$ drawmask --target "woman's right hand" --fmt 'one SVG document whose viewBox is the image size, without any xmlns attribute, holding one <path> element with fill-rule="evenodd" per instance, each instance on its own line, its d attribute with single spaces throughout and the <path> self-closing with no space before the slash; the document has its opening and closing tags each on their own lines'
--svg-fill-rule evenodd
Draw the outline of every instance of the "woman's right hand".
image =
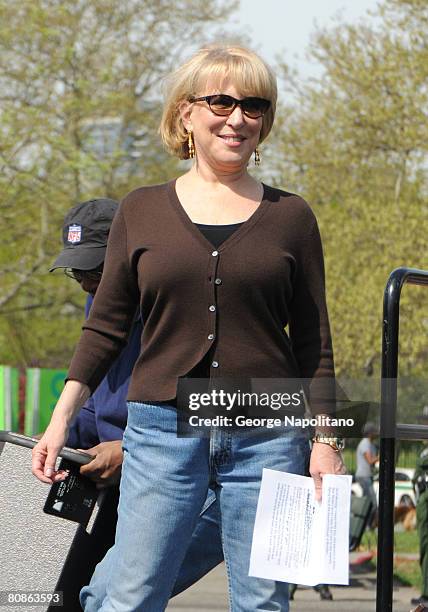
<svg viewBox="0 0 428 612">
<path fill-rule="evenodd" d="M 59 471 L 55 471 L 56 460 L 65 444 L 68 437 L 68 428 L 65 424 L 53 423 L 52 420 L 42 437 L 32 451 L 32 473 L 41 481 L 50 484 L 62 480 L 67 476 L 67 472 L 63 470 Z"/>
<path fill-rule="evenodd" d="M 58 456 L 68 439 L 70 424 L 80 408 L 85 402 L 90 394 L 89 387 L 83 383 L 73 380 L 69 380 L 65 385 L 57 404 L 52 414 L 50 423 L 43 435 L 32 451 L 32 471 L 33 475 L 43 482 L 50 484 L 64 479 L 67 475 L 66 470 L 56 471 L 55 469 L 56 461 Z"/>
</svg>

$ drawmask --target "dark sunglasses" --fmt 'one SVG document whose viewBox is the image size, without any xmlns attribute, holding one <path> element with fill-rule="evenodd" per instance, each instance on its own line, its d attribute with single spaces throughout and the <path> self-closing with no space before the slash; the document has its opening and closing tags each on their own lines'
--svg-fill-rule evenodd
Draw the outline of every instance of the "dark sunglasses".
<svg viewBox="0 0 428 612">
<path fill-rule="evenodd" d="M 68 268 L 64 269 L 64 274 L 68 277 L 73 279 L 80 283 L 85 279 L 90 280 L 100 280 L 102 275 L 103 270 L 102 267 L 94 270 L 88 270 L 90 271 L 76 269 L 72 269 Z"/>
<path fill-rule="evenodd" d="M 208 103 L 210 109 L 216 116 L 228 116 L 234 111 L 237 106 L 241 107 L 243 114 L 250 118 L 258 118 L 264 115 L 268 110 L 271 104 L 269 100 L 257 97 L 246 97 L 241 100 L 239 100 L 231 96 L 223 94 L 216 94 L 206 96 L 189 98 L 190 102 L 204 101 Z"/>
</svg>

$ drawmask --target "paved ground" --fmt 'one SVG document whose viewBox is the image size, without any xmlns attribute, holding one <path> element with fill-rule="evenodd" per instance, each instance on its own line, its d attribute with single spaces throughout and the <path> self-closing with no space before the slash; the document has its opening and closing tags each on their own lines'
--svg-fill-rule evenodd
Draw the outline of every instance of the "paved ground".
<svg viewBox="0 0 428 612">
<path fill-rule="evenodd" d="M 294 601 L 290 603 L 290 612 L 375 612 L 376 590 L 376 573 L 364 566 L 355 566 L 351 574 L 350 587 L 332 587 L 333 601 L 320 601 L 319 595 L 310 588 L 302 587 L 297 590 Z M 186 592 L 175 598 L 167 608 L 167 612 L 209 612 L 220 611 L 224 612 L 228 611 L 226 577 L 223 563 L 197 584 Z M 394 590 L 394 597 L 393 612 L 409 612 L 412 607 L 410 603 L 411 598 L 419 595 L 414 588 L 398 586 Z"/>
</svg>

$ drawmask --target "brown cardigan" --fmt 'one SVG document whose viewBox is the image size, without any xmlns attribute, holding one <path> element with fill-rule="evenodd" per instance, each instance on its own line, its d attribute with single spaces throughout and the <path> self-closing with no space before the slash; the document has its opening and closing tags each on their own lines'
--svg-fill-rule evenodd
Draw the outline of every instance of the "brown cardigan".
<svg viewBox="0 0 428 612">
<path fill-rule="evenodd" d="M 114 219 L 109 238 L 103 277 L 71 363 L 68 378 L 84 382 L 94 391 L 125 344 L 137 307 L 141 309 L 144 326 L 140 354 L 133 371 L 128 396 L 131 401 L 165 401 L 176 397 L 177 378 L 189 372 L 212 347 L 211 377 L 266 378 L 300 377 L 319 380 L 334 376 L 332 346 L 325 297 L 323 255 L 316 219 L 308 204 L 298 196 L 265 185 L 261 204 L 249 219 L 216 250 L 204 237 L 187 215 L 176 195 L 174 180 L 166 184 L 139 188 L 125 197 Z M 283 330 L 288 323 L 290 338 Z"/>
</svg>

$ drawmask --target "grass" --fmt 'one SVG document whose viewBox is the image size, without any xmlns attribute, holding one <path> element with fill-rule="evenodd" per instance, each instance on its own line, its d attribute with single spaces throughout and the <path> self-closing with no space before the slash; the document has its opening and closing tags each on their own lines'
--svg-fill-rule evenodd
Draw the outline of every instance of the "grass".
<svg viewBox="0 0 428 612">
<path fill-rule="evenodd" d="M 420 443 L 414 443 L 413 447 L 408 449 L 401 448 L 397 461 L 397 466 L 404 468 L 415 468 L 420 452 Z M 345 448 L 342 454 L 346 467 L 349 473 L 355 473 L 356 467 L 356 449 L 349 446 Z"/>
<path fill-rule="evenodd" d="M 400 580 L 401 583 L 406 586 L 412 586 L 421 591 L 422 585 L 422 580 L 419 562 L 414 560 L 402 559 L 394 559 L 394 577 Z"/>
<path fill-rule="evenodd" d="M 419 554 L 419 541 L 418 534 L 416 530 L 408 531 L 396 532 L 394 536 L 394 553 L 412 553 Z"/>
<path fill-rule="evenodd" d="M 410 553 L 419 554 L 419 543 L 418 534 L 416 530 L 411 531 L 395 532 L 394 537 L 394 553 Z M 360 546 L 361 550 L 376 550 L 377 546 L 377 531 L 367 530 L 363 535 Z"/>
<path fill-rule="evenodd" d="M 399 557 L 394 559 L 394 577 L 398 579 L 404 586 L 412 586 L 419 590 L 421 589 L 422 583 L 419 561 Z M 419 543 L 417 530 L 406 532 L 396 532 L 394 535 L 394 551 L 397 555 L 402 554 L 411 553 L 418 554 L 419 550 Z M 369 551 L 375 551 L 377 547 L 377 531 L 366 531 L 361 541 L 360 550 Z M 372 561 L 376 564 L 376 557 Z"/>
<path fill-rule="evenodd" d="M 416 530 L 411 531 L 395 532 L 394 537 L 394 552 L 398 554 L 401 553 L 408 553 L 419 554 L 419 543 L 418 534 Z M 377 546 L 377 531 L 367 530 L 364 534 L 361 541 L 360 549 L 365 551 L 376 550 Z"/>
<path fill-rule="evenodd" d="M 422 588 L 422 580 L 419 562 L 418 560 L 414 560 L 397 557 L 394 560 L 394 576 L 398 578 L 404 585 L 413 586 L 419 590 Z M 394 534 L 394 552 L 398 555 L 401 553 L 414 553 L 418 554 L 419 550 L 419 540 L 417 530 L 405 532 L 398 532 Z"/>
</svg>

